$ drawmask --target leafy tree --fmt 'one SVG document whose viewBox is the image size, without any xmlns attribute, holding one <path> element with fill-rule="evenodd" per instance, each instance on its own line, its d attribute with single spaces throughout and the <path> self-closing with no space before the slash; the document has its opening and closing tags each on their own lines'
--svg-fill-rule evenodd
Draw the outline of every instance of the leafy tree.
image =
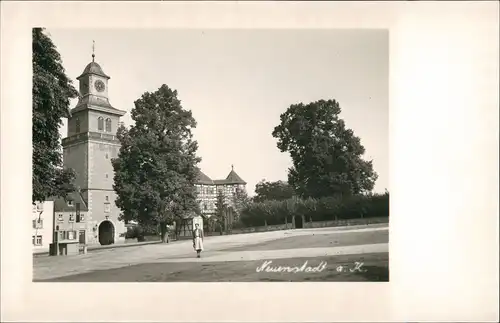
<svg viewBox="0 0 500 323">
<path fill-rule="evenodd" d="M 347 128 L 344 121 L 339 117 L 341 109 L 337 101 L 333 100 L 321 100 L 307 104 L 293 104 L 280 117 L 281 121 L 280 125 L 276 126 L 272 134 L 278 141 L 277 146 L 283 152 L 288 152 L 292 158 L 293 166 L 289 169 L 288 180 L 290 184 L 301 197 L 313 197 L 318 198 L 335 195 L 348 196 L 371 191 L 378 176 L 373 169 L 372 161 L 365 161 L 362 157 L 365 151 L 361 143 L 360 138 L 355 136 L 353 131 Z"/>
<path fill-rule="evenodd" d="M 285 223 L 288 224 L 288 220 L 290 217 L 290 221 L 294 216 L 298 216 L 301 215 L 299 211 L 300 211 L 303 201 L 297 197 L 293 197 L 291 198 L 283 201 Z"/>
<path fill-rule="evenodd" d="M 251 203 L 242 210 L 240 216 L 240 222 L 241 222 L 243 226 L 250 227 L 248 226 L 264 225 L 265 221 L 264 217 L 261 211 L 260 204 L 261 203 L 252 202 L 254 203 Z"/>
<path fill-rule="evenodd" d="M 265 223 L 272 225 L 283 224 L 287 215 L 284 211 L 283 205 L 284 201 L 271 200 L 259 203 L 258 203 L 263 213 L 267 219 Z"/>
<path fill-rule="evenodd" d="M 302 199 L 300 205 L 299 203 L 299 208 L 298 212 L 299 212 L 305 216 L 307 218 L 304 220 L 312 222 L 312 214 L 316 213 L 318 206 L 318 201 L 313 198 L 308 198 L 306 199 Z M 307 215 L 309 215 L 308 219 Z"/>
<path fill-rule="evenodd" d="M 70 79 L 65 73 L 60 54 L 52 41 L 42 28 L 32 28 L 32 65 L 33 69 L 32 100 L 32 155 L 33 169 L 32 182 L 33 186 L 32 195 L 32 203 L 44 201 L 49 197 L 64 197 L 75 189 L 74 185 L 75 173 L 72 169 L 63 169 L 59 129 L 62 124 L 62 119 L 69 116 L 70 99 L 78 96 L 78 92 L 74 88 Z"/>
<path fill-rule="evenodd" d="M 226 219 L 227 211 L 227 207 L 228 207 L 224 193 L 222 191 L 218 191 L 215 204 L 215 218 L 217 221 L 219 225 L 220 234 L 222 235 Z"/>
<path fill-rule="evenodd" d="M 290 198 L 296 194 L 292 186 L 290 186 L 287 182 L 283 181 L 268 182 L 262 179 L 260 182 L 256 184 L 255 192 L 256 194 L 253 199 L 256 202 L 262 202 L 268 200 L 285 200 Z"/>
<path fill-rule="evenodd" d="M 118 158 L 112 160 L 114 171 L 114 188 L 118 196 L 116 204 L 123 211 L 121 219 L 128 221 L 134 220 L 145 227 L 152 226 L 160 226 L 162 241 L 166 241 L 167 226 L 173 223 L 175 219 L 182 219 L 200 213 L 199 206 L 196 200 L 195 184 L 198 172 L 197 165 L 201 160 L 195 155 L 198 147 L 197 142 L 193 140 L 192 129 L 196 127 L 196 122 L 191 112 L 182 108 L 181 103 L 177 96 L 177 91 L 171 89 L 166 85 L 162 85 L 157 91 L 152 93 L 146 92 L 137 100 L 131 114 L 135 124 L 128 129 L 122 125 L 117 132 L 117 136 L 121 143 Z"/>
<path fill-rule="evenodd" d="M 251 198 L 250 198 L 245 190 L 239 187 L 238 187 L 235 192 L 233 196 L 233 202 L 234 208 L 238 217 L 241 213 L 242 210 L 251 203 Z"/>
</svg>

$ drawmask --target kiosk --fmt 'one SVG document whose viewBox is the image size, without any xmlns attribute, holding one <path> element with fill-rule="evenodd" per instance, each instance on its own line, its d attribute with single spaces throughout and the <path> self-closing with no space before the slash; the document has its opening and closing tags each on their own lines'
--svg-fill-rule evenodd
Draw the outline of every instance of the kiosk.
<svg viewBox="0 0 500 323">
<path fill-rule="evenodd" d="M 54 231 L 54 241 L 50 245 L 50 255 L 54 256 L 61 255 L 79 255 L 79 241 L 77 238 L 77 232 L 73 230 L 64 230 L 60 231 Z"/>
</svg>

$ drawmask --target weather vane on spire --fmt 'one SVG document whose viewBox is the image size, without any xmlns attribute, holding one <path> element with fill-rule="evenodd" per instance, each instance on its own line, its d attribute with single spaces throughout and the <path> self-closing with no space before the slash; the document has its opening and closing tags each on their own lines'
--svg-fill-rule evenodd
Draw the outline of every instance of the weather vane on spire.
<svg viewBox="0 0 500 323">
<path fill-rule="evenodd" d="M 95 42 L 93 39 L 92 52 L 92 62 L 94 62 L 95 54 Z"/>
</svg>

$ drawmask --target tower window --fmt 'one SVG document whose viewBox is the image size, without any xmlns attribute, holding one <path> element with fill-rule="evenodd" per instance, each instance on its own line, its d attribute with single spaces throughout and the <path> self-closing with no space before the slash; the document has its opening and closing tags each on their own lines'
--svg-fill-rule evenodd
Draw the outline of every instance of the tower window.
<svg viewBox="0 0 500 323">
<path fill-rule="evenodd" d="M 105 177 L 108 178 L 108 174 L 106 172 Z"/>
<path fill-rule="evenodd" d="M 106 196 L 105 198 L 106 202 L 109 202 L 109 196 Z"/>
<path fill-rule="evenodd" d="M 107 159 L 109 158 L 109 157 L 107 153 L 105 155 L 106 160 Z"/>
<path fill-rule="evenodd" d="M 98 129 L 99 131 L 103 131 L 104 129 L 104 119 L 101 117 L 99 117 L 98 120 Z"/>
<path fill-rule="evenodd" d="M 80 133 L 80 121 L 78 117 L 77 117 L 75 121 L 75 131 L 76 133 Z"/>
<path fill-rule="evenodd" d="M 111 132 L 111 120 L 112 119 L 108 118 L 106 120 L 106 132 Z"/>
</svg>

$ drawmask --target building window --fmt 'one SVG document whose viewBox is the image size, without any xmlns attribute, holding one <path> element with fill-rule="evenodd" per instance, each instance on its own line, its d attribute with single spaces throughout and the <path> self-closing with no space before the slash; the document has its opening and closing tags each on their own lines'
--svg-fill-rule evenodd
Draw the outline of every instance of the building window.
<svg viewBox="0 0 500 323">
<path fill-rule="evenodd" d="M 42 240 L 42 236 L 40 235 L 36 235 L 38 236 L 32 236 L 32 244 L 36 246 L 41 246 L 43 241 Z"/>
<path fill-rule="evenodd" d="M 67 203 L 68 206 L 72 207 L 74 205 L 72 200 L 68 200 Z"/>
<path fill-rule="evenodd" d="M 109 202 L 109 196 L 105 196 L 106 203 L 107 202 Z"/>
<path fill-rule="evenodd" d="M 105 203 L 104 206 L 104 212 L 106 213 L 110 213 L 110 203 Z"/>
<path fill-rule="evenodd" d="M 106 180 L 108 178 L 108 174 L 106 172 L 105 176 Z"/>
<path fill-rule="evenodd" d="M 77 117 L 75 121 L 75 131 L 76 133 L 80 133 L 80 121 L 78 117 Z"/>
<path fill-rule="evenodd" d="M 69 217 L 69 222 L 74 222 L 75 220 L 75 215 L 74 214 L 70 214 Z"/>
<path fill-rule="evenodd" d="M 105 157 L 107 159 L 109 159 L 109 156 L 106 152 Z"/>
<path fill-rule="evenodd" d="M 99 131 L 103 131 L 104 129 L 104 119 L 101 117 L 99 117 L 98 120 L 98 129 Z"/>
<path fill-rule="evenodd" d="M 37 219 L 33 220 L 33 228 L 36 229 L 43 229 L 43 219 Z"/>
<path fill-rule="evenodd" d="M 112 119 L 108 118 L 106 120 L 106 132 L 111 132 L 111 120 Z"/>
<path fill-rule="evenodd" d="M 61 241 L 64 240 L 75 240 L 76 238 L 76 231 L 69 231 L 63 230 L 65 231 L 59 231 L 59 239 L 57 239 Z"/>
<path fill-rule="evenodd" d="M 61 222 L 63 221 L 63 214 L 58 214 L 58 221 Z"/>
<path fill-rule="evenodd" d="M 85 222 L 85 214 L 81 213 L 79 217 L 80 217 L 79 222 Z"/>
</svg>

